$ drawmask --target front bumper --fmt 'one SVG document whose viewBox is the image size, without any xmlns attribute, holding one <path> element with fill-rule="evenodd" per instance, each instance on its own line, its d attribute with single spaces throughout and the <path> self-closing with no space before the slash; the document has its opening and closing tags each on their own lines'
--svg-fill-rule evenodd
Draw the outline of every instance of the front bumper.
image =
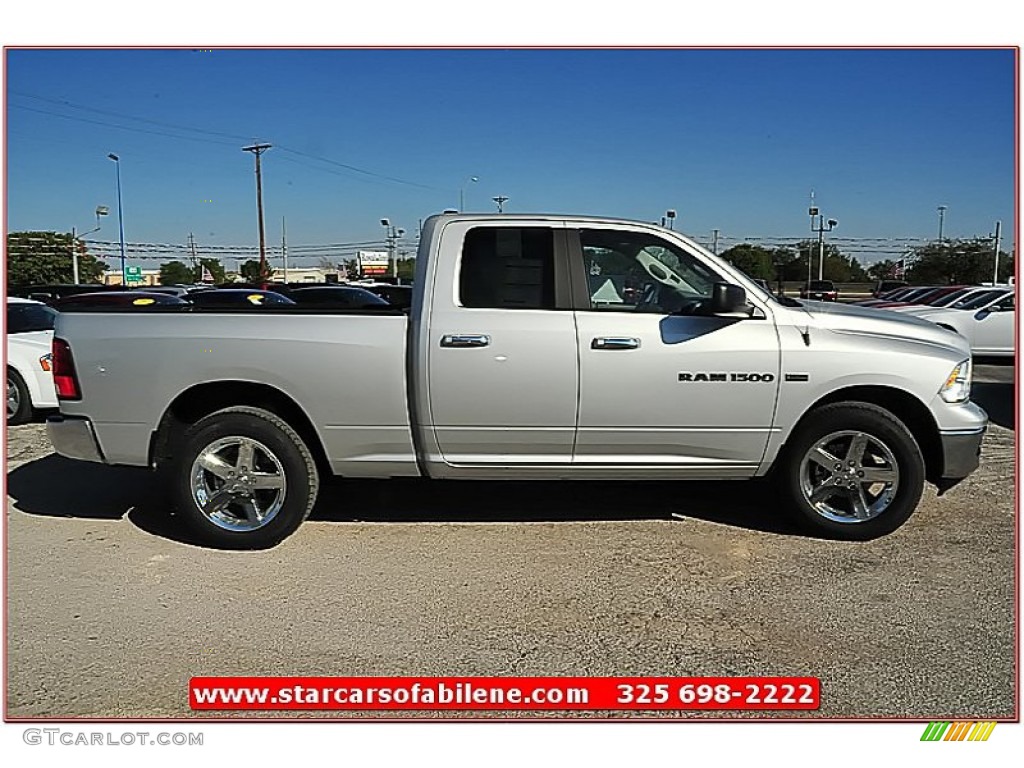
<svg viewBox="0 0 1024 768">
<path fill-rule="evenodd" d="M 52 415 L 47 420 L 47 428 L 48 436 L 57 453 L 68 458 L 101 463 L 106 463 L 101 450 L 91 423 L 87 418 L 59 415 Z"/>
<path fill-rule="evenodd" d="M 968 432 L 959 431 L 955 432 L 940 433 L 940 438 L 943 454 L 943 467 L 942 478 L 947 479 L 961 480 L 977 469 L 980 463 L 981 446 L 987 425 L 976 430 Z"/>
</svg>

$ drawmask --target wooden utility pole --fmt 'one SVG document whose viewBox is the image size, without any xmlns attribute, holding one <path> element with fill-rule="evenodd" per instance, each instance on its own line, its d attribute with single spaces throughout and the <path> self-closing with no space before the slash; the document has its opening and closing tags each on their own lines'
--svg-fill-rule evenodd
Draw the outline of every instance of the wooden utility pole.
<svg viewBox="0 0 1024 768">
<path fill-rule="evenodd" d="M 243 151 L 252 152 L 255 157 L 255 168 L 257 192 L 257 201 L 260 255 L 260 281 L 265 281 L 269 279 L 269 274 L 266 261 L 264 220 L 262 200 L 261 167 L 260 157 L 263 152 L 273 146 L 268 144 L 256 144 L 243 147 Z"/>
</svg>

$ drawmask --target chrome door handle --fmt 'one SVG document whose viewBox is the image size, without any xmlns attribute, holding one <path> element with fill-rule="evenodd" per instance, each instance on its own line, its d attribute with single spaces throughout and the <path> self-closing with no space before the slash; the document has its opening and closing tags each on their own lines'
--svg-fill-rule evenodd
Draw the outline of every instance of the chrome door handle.
<svg viewBox="0 0 1024 768">
<path fill-rule="evenodd" d="M 490 343 L 490 337 L 482 334 L 450 334 L 442 337 L 440 346 L 454 348 L 481 347 L 487 347 Z"/>
<path fill-rule="evenodd" d="M 638 338 L 626 337 L 597 337 L 592 340 L 591 349 L 614 350 L 623 350 L 636 349 L 640 347 L 640 341 Z"/>
</svg>

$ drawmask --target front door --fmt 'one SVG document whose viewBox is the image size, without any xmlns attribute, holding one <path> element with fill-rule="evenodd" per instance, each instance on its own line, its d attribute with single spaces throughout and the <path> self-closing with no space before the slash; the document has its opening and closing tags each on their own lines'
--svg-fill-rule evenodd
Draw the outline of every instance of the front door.
<svg viewBox="0 0 1024 768">
<path fill-rule="evenodd" d="M 733 476 L 751 475 L 762 459 L 772 425 L 779 383 L 780 351 L 775 325 L 767 307 L 753 308 L 747 316 L 715 317 L 700 314 L 711 295 L 713 283 L 725 281 L 696 254 L 649 231 L 611 226 L 579 231 L 578 248 L 570 246 L 570 256 L 583 263 L 572 265 L 578 283 L 584 283 L 586 296 L 575 291 L 580 369 L 580 401 L 574 465 L 615 465 L 657 475 L 667 469 L 686 474 Z"/>
</svg>

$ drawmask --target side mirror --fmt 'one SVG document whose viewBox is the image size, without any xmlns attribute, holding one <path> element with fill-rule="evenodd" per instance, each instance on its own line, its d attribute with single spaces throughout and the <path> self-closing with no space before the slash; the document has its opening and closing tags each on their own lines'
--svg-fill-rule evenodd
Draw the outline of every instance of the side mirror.
<svg viewBox="0 0 1024 768">
<path fill-rule="evenodd" d="M 981 321 L 988 317 L 992 311 L 996 311 L 998 310 L 994 307 L 979 310 L 974 316 L 975 319 Z"/>
<path fill-rule="evenodd" d="M 711 297 L 707 307 L 706 314 L 715 315 L 725 315 L 741 313 L 747 315 L 746 290 L 740 286 L 723 282 L 713 284 Z"/>
</svg>

